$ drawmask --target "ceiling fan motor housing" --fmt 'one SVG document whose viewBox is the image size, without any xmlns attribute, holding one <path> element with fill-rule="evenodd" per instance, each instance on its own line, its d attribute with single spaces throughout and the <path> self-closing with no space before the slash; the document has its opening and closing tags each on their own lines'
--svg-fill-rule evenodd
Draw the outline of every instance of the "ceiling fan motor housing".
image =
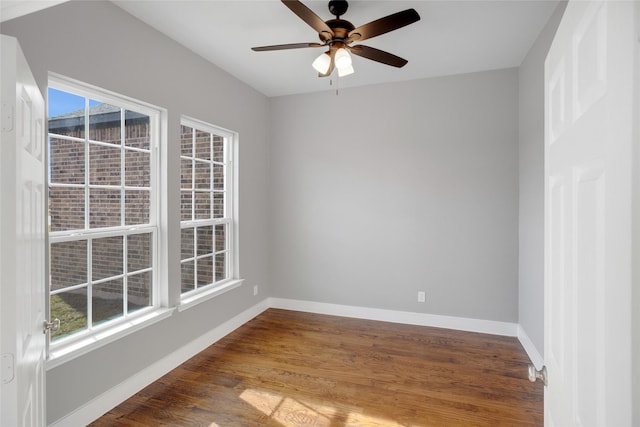
<svg viewBox="0 0 640 427">
<path fill-rule="evenodd" d="M 345 20 L 339 19 L 326 20 L 326 24 L 334 31 L 334 35 L 332 38 L 329 34 L 323 33 L 319 34 L 321 40 L 326 42 L 331 40 L 336 41 L 340 41 L 348 38 L 349 33 L 356 27 L 350 22 Z"/>
</svg>

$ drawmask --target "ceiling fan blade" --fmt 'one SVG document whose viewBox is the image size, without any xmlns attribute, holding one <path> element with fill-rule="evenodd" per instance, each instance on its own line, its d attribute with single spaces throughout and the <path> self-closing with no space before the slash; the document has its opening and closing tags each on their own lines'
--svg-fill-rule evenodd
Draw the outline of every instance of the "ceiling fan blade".
<svg viewBox="0 0 640 427">
<path fill-rule="evenodd" d="M 388 65 L 400 68 L 408 63 L 408 61 L 402 58 L 387 52 L 369 46 L 363 45 L 357 45 L 355 46 L 348 47 L 352 54 L 366 58 L 375 61 Z"/>
<path fill-rule="evenodd" d="M 256 47 L 250 48 L 254 51 L 267 51 L 282 50 L 304 48 L 312 48 L 321 47 L 325 44 L 317 43 L 293 43 L 291 44 L 287 44 L 275 45 Z"/>
<path fill-rule="evenodd" d="M 283 3 L 294 13 L 305 22 L 319 33 L 326 33 L 328 39 L 332 38 L 334 34 L 333 30 L 318 16 L 311 10 L 299 1 L 297 0 L 282 0 Z"/>
<path fill-rule="evenodd" d="M 363 25 L 349 32 L 348 37 L 351 41 L 360 41 L 381 35 L 413 23 L 420 20 L 420 16 L 415 9 L 409 9 L 395 13 Z"/>
</svg>

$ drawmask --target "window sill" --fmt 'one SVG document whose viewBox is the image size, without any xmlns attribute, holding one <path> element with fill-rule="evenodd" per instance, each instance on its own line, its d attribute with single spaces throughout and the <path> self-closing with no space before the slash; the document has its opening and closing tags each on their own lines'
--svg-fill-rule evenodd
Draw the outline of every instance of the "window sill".
<svg viewBox="0 0 640 427">
<path fill-rule="evenodd" d="M 134 318 L 113 326 L 87 337 L 62 345 L 58 349 L 55 345 L 50 347 L 48 360 L 46 362 L 46 370 L 54 368 L 103 346 L 149 326 L 171 316 L 175 309 L 173 308 L 160 308 L 145 314 Z"/>
<path fill-rule="evenodd" d="M 74 359 L 145 328 L 171 316 L 176 308 L 160 308 L 112 326 L 86 337 L 59 345 L 51 345 L 49 351 L 49 357 L 46 362 L 46 369 L 49 370 L 64 364 Z M 207 289 L 183 299 L 177 307 L 177 311 L 182 311 L 225 293 L 242 285 L 244 279 L 234 279 L 212 289 Z"/>
<path fill-rule="evenodd" d="M 177 308 L 179 312 L 180 312 L 220 295 L 225 293 L 242 285 L 244 279 L 233 279 L 221 285 L 187 297 L 182 300 Z"/>
</svg>

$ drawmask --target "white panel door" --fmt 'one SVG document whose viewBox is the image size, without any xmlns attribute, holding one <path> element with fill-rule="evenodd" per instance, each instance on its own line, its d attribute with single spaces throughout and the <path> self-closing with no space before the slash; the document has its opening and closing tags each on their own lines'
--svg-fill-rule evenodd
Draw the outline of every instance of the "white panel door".
<svg viewBox="0 0 640 427">
<path fill-rule="evenodd" d="M 545 66 L 545 361 L 549 381 L 545 393 L 545 426 L 630 426 L 632 413 L 631 386 L 631 211 L 634 82 L 638 79 L 635 64 L 637 38 L 635 24 L 636 1 L 571 1 L 567 7 L 549 52 Z"/>
<path fill-rule="evenodd" d="M 44 375 L 44 364 L 46 335 L 42 332 L 45 315 L 45 148 L 44 101 L 15 38 L 2 35 L 0 40 L 1 60 L 1 82 L 2 128 L 0 148 L 0 329 L 0 349 L 2 361 L 0 416 L 0 426 L 45 426 Z"/>
</svg>

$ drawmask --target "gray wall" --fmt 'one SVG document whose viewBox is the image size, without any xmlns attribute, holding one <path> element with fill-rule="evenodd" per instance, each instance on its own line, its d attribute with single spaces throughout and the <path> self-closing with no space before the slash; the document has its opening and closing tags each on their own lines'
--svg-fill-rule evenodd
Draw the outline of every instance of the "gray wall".
<svg viewBox="0 0 640 427">
<path fill-rule="evenodd" d="M 519 88 L 519 251 L 519 323 L 535 346 L 540 355 L 544 355 L 544 61 L 567 3 L 562 2 L 558 6 L 521 65 L 518 72 Z"/>
<path fill-rule="evenodd" d="M 518 86 L 516 69 L 502 70 L 350 89 L 341 91 L 273 98 L 271 102 L 272 131 L 270 169 L 271 198 L 270 203 L 271 290 L 276 297 L 502 321 L 516 322 L 518 318 Z M 427 303 L 417 303 L 417 291 L 426 290 Z"/>
<path fill-rule="evenodd" d="M 542 352 L 542 62 L 554 23 L 549 24 L 520 69 L 509 69 L 346 90 L 269 99 L 107 2 L 70 2 L 2 24 L 1 33 L 17 36 L 43 91 L 49 70 L 169 109 L 170 164 L 166 172 L 169 184 L 169 221 L 171 242 L 179 242 L 178 152 L 178 115 L 185 114 L 240 132 L 240 163 L 241 273 L 247 285 L 47 372 L 48 421 L 53 422 L 257 302 L 251 294 L 253 284 L 261 285 L 261 295 L 511 322 L 519 321 Z M 179 247 L 170 246 L 169 275 L 173 284 L 179 280 Z M 417 291 L 427 291 L 427 303 L 416 303 Z"/>
<path fill-rule="evenodd" d="M 16 36 L 44 93 L 47 85 L 47 72 L 52 71 L 168 109 L 169 163 L 166 171 L 169 197 L 168 225 L 170 229 L 168 266 L 174 301 L 179 293 L 179 115 L 184 114 L 240 132 L 239 176 L 240 253 L 241 274 L 246 280 L 245 285 L 127 337 L 47 372 L 48 422 L 53 422 L 218 325 L 258 302 L 252 294 L 253 284 L 259 284 L 262 290 L 261 295 L 268 295 L 267 268 L 267 205 L 268 113 L 269 103 L 267 98 L 134 18 L 109 2 L 70 2 L 2 24 L 1 33 Z"/>
</svg>

